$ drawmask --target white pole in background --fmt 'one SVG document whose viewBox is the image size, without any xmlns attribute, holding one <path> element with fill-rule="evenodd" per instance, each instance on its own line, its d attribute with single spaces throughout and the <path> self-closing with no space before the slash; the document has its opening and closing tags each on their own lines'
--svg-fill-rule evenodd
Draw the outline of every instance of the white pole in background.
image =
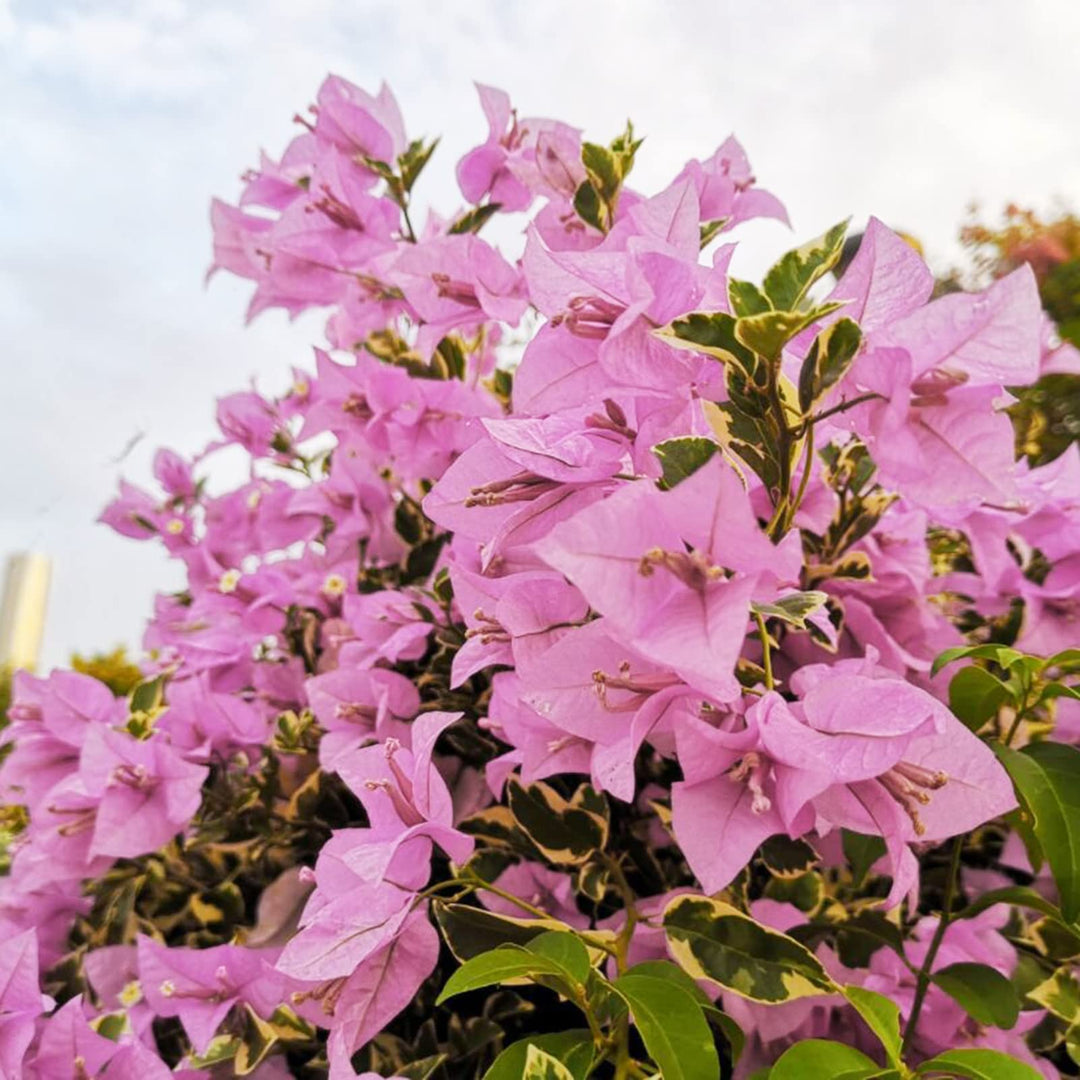
<svg viewBox="0 0 1080 1080">
<path fill-rule="evenodd" d="M 25 552 L 10 556 L 7 561 L 2 595 L 0 595 L 0 667 L 33 669 L 38 659 L 42 641 L 51 572 L 50 559 L 39 553 Z"/>
</svg>

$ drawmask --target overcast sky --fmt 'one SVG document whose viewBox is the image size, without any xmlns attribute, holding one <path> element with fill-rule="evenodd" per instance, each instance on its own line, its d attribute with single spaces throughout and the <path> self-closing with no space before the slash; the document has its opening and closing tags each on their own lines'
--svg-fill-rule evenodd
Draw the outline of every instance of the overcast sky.
<svg viewBox="0 0 1080 1080">
<path fill-rule="evenodd" d="M 275 154 L 294 131 L 289 118 L 312 101 L 322 75 L 331 70 L 373 90 L 384 77 L 399 97 L 411 135 L 442 133 L 443 143 L 417 192 L 449 211 L 457 205 L 452 165 L 485 134 L 472 79 L 507 88 L 522 113 L 565 119 L 606 142 L 629 115 L 646 138 L 633 183 L 646 192 L 661 187 L 690 156 L 705 156 L 731 131 L 743 141 L 760 182 L 786 201 L 798 236 L 805 239 L 851 213 L 859 222 L 872 213 L 919 236 L 938 269 L 956 260 L 955 233 L 972 198 L 995 210 L 1011 199 L 1048 209 L 1058 198 L 1080 207 L 1079 4 L 1076 0 L 835 0 L 731 3 L 670 0 L 434 0 L 0 0 L 0 553 L 29 548 L 50 554 L 56 569 L 43 659 L 60 664 L 71 650 L 138 644 L 153 592 L 179 582 L 157 548 L 122 539 L 93 522 L 120 475 L 145 483 L 153 447 L 164 444 L 189 453 L 212 437 L 213 399 L 257 379 L 268 391 L 282 388 L 290 363 L 305 363 L 321 329 L 318 316 L 291 325 L 274 312 L 243 328 L 247 287 L 220 277 L 203 289 L 211 242 L 206 210 L 210 196 L 236 197 L 239 175 L 262 147 Z M 761 268 L 789 239 L 780 225 L 760 224 L 744 229 L 743 272 Z"/>
</svg>

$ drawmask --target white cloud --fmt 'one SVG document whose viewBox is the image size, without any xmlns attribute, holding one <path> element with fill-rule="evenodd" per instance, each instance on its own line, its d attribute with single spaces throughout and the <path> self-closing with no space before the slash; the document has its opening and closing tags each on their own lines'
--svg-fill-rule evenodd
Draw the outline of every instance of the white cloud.
<svg viewBox="0 0 1080 1080">
<path fill-rule="evenodd" d="M 1003 0 L 829 0 L 732 5 L 708 0 L 475 0 L 466 7 L 439 0 L 81 0 L 0 0 L 0 127 L 6 134 L 0 181 L 0 292 L 5 410 L 3 506 L 0 548 L 47 547 L 58 563 L 47 641 L 50 660 L 122 638 L 135 645 L 154 588 L 170 585 L 160 556 L 92 525 L 119 468 L 109 462 L 140 429 L 148 433 L 122 464 L 132 480 L 144 479 L 156 443 L 193 450 L 212 436 L 213 399 L 257 375 L 272 386 L 318 334 L 318 316 L 294 327 L 274 315 L 243 329 L 244 286 L 222 279 L 201 288 L 209 250 L 208 198 L 235 195 L 238 177 L 262 145 L 276 151 L 292 133 L 290 117 L 308 104 L 327 69 L 374 87 L 384 76 L 395 88 L 413 130 L 445 137 L 420 192 L 446 208 L 454 204 L 453 162 L 485 132 L 470 80 L 506 86 L 525 114 L 559 116 L 607 139 L 630 115 L 646 138 L 634 180 L 645 189 L 658 187 L 691 155 L 705 155 L 732 129 L 744 141 L 760 180 L 785 199 L 803 236 L 847 215 L 877 214 L 920 235 L 939 264 L 955 258 L 954 233 L 972 196 L 994 209 L 1010 198 L 1045 205 L 1056 195 L 1080 191 L 1080 131 L 1071 94 L 1080 5 L 1068 0 L 1021 5 Z M 765 224 L 748 228 L 743 272 L 760 268 L 789 239 L 780 228 Z"/>
</svg>

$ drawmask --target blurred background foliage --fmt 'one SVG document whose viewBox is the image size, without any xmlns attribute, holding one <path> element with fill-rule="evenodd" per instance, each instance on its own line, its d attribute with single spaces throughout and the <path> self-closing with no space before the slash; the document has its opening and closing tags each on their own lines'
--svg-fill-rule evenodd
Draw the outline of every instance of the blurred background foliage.
<svg viewBox="0 0 1080 1080">
<path fill-rule="evenodd" d="M 1010 203 L 995 224 L 984 223 L 974 207 L 969 221 L 961 230 L 959 239 L 971 258 L 967 268 L 953 270 L 939 281 L 939 290 L 984 288 L 993 280 L 1028 262 L 1034 271 L 1045 310 L 1061 341 L 1080 348 L 1080 216 L 1062 209 L 1045 219 L 1034 211 Z M 1056 364 L 1033 386 L 1015 390 L 1018 402 L 1009 409 L 1016 430 L 1018 454 L 1026 456 L 1033 466 L 1044 464 L 1055 459 L 1080 437 L 1080 364 L 1067 371 L 1064 363 Z"/>
</svg>

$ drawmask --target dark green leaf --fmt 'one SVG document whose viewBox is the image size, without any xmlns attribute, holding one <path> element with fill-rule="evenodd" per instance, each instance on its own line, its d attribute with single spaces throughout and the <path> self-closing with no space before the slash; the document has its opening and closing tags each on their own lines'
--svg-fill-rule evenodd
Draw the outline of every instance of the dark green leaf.
<svg viewBox="0 0 1080 1080">
<path fill-rule="evenodd" d="M 821 236 L 797 249 L 787 252 L 768 272 L 764 280 L 764 290 L 774 308 L 780 311 L 792 311 L 796 309 L 810 287 L 836 264 L 841 254 L 848 224 L 846 220 L 833 227 Z"/>
<path fill-rule="evenodd" d="M 777 877 L 786 878 L 798 877 L 809 871 L 818 862 L 818 856 L 812 847 L 803 840 L 791 838 L 783 834 L 778 834 L 765 841 L 760 850 L 760 857 L 770 873 Z"/>
<path fill-rule="evenodd" d="M 771 305 L 768 299 L 757 286 L 750 282 L 729 277 L 728 286 L 728 293 L 731 307 L 737 317 L 760 314 L 771 310 Z"/>
<path fill-rule="evenodd" d="M 848 967 L 868 967 L 873 954 L 882 947 L 888 948 L 900 956 L 904 956 L 903 937 L 900 929 L 879 911 L 864 909 L 836 926 L 837 951 L 842 963 Z"/>
<path fill-rule="evenodd" d="M 842 829 L 842 845 L 844 854 L 850 865 L 854 884 L 857 888 L 861 886 L 874 863 L 886 853 L 885 841 L 881 837 L 861 834 Z"/>
<path fill-rule="evenodd" d="M 579 217 L 588 224 L 601 231 L 606 231 L 605 218 L 605 208 L 593 184 L 588 180 L 584 180 L 578 187 L 575 193 L 573 201 L 574 208 Z"/>
<path fill-rule="evenodd" d="M 660 462 L 662 469 L 662 477 L 661 486 L 666 489 L 672 489 L 699 469 L 719 451 L 719 445 L 713 440 L 698 436 L 687 436 L 666 440 L 654 446 L 652 450 Z"/>
<path fill-rule="evenodd" d="M 1020 1002 L 1014 987 L 1006 977 L 994 969 L 984 964 L 960 962 L 952 964 L 932 974 L 932 981 L 963 1007 L 968 1014 L 981 1024 L 1010 1030 L 1018 1019 Z"/>
<path fill-rule="evenodd" d="M 1031 819 L 1032 827 L 1048 862 L 1059 893 L 1062 915 L 1067 923 L 1075 922 L 1080 912 L 1080 749 L 1063 744 L 1046 742 L 1031 745 L 1018 752 L 999 744 L 994 744 L 993 748 L 1011 776 L 1023 807 Z"/>
<path fill-rule="evenodd" d="M 671 980 L 642 974 L 626 974 L 613 983 L 613 989 L 628 1003 L 635 1024 L 650 1056 L 660 1069 L 664 1080 L 717 1080 L 720 1072 L 720 1063 L 710 1030 L 700 1006 L 693 996 Z"/>
</svg>

